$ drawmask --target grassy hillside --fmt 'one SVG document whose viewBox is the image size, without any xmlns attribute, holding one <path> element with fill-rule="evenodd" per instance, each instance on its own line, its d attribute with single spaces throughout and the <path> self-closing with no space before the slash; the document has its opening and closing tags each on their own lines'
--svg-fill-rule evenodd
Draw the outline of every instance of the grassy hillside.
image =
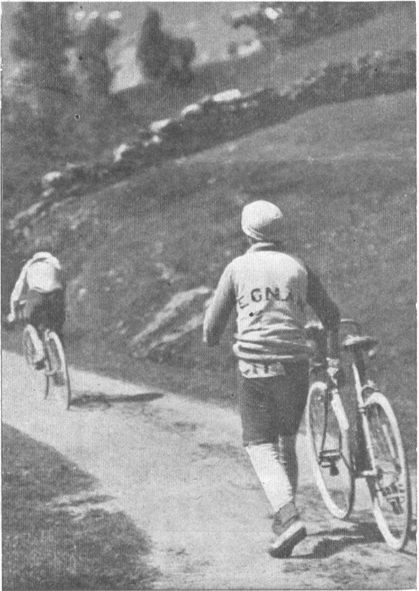
<svg viewBox="0 0 419 591">
<path fill-rule="evenodd" d="M 70 362 L 134 380 L 139 379 L 223 404 L 235 404 L 236 377 L 231 349 L 231 326 L 220 348 L 207 351 L 201 343 L 201 329 L 192 330 L 146 360 L 131 339 L 146 329 L 176 294 L 199 288 L 213 288 L 226 264 L 246 247 L 239 224 L 243 204 L 262 197 L 280 205 L 286 217 L 286 244 L 318 271 L 345 316 L 353 316 L 381 341 L 379 364 L 382 385 L 396 404 L 410 452 L 414 454 L 416 437 L 416 259 L 416 175 L 415 92 L 408 92 L 316 108 L 286 122 L 190 157 L 166 163 L 94 193 L 55 204 L 50 214 L 36 223 L 27 245 L 19 244 L 22 251 L 47 237 L 70 273 L 67 333 Z M 370 51 L 415 46 L 412 3 L 392 3 L 389 11 L 364 26 L 262 62 L 256 58 L 202 68 L 194 83 L 186 92 L 159 94 L 152 85 L 127 92 L 121 97 L 133 112 L 138 126 L 148 121 L 174 115 L 182 107 L 208 92 L 235 87 L 248 90 L 265 85 L 281 87 L 327 59 L 340 61 Z M 5 303 L 24 255 L 12 254 L 4 237 L 2 294 Z M 193 303 L 167 326 L 174 333 L 188 314 L 196 314 L 203 301 Z M 5 344 L 19 346 L 18 335 L 5 337 Z M 137 126 L 131 125 L 133 137 Z"/>
<path fill-rule="evenodd" d="M 49 233 L 71 275 L 67 332 L 71 361 L 134 379 L 143 379 L 197 396 L 229 404 L 237 391 L 230 329 L 220 349 L 206 350 L 202 344 L 200 328 L 179 339 L 163 356 L 164 365 L 135 357 L 136 350 L 129 345 L 132 337 L 144 329 L 175 293 L 204 285 L 214 287 L 224 266 L 245 247 L 239 221 L 242 204 L 262 197 L 280 205 L 286 217 L 286 244 L 318 271 L 345 316 L 354 317 L 382 342 L 379 358 L 380 382 L 394 402 L 408 436 L 406 443 L 413 454 L 416 427 L 415 242 L 415 94 L 411 92 L 315 109 L 287 123 L 184 160 L 166 164 L 96 194 L 61 205 L 35 229 L 38 237 Z"/>
</svg>

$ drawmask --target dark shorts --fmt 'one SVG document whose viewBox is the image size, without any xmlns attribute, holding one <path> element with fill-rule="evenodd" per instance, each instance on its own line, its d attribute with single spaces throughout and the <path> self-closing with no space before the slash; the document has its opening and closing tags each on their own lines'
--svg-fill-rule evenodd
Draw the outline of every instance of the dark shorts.
<svg viewBox="0 0 419 591">
<path fill-rule="evenodd" d="M 243 445 L 277 442 L 278 436 L 289 436 L 297 433 L 307 401 L 309 385 L 309 366 L 308 361 L 284 362 L 286 375 L 264 378 L 240 378 L 240 408 L 243 432 Z"/>
<path fill-rule="evenodd" d="M 26 303 L 23 314 L 25 321 L 31 324 L 37 328 L 42 324 L 56 332 L 62 339 L 62 332 L 65 321 L 65 295 L 64 290 L 59 289 L 49 293 L 41 293 L 30 289 L 26 299 Z"/>
</svg>

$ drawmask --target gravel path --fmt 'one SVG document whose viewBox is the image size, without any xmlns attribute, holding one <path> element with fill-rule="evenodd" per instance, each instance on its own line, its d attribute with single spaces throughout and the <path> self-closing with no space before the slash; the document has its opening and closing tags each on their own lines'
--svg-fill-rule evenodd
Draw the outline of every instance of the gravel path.
<svg viewBox="0 0 419 591">
<path fill-rule="evenodd" d="M 404 553 L 393 552 L 384 544 L 372 518 L 364 489 L 360 486 L 352 522 L 339 522 L 327 513 L 314 486 L 306 457 L 304 435 L 299 437 L 300 479 L 299 505 L 307 522 L 309 537 L 296 548 L 292 559 L 274 561 L 266 552 L 270 539 L 269 508 L 240 443 L 240 422 L 235 412 L 168 393 L 157 396 L 145 386 L 126 383 L 70 368 L 75 395 L 99 398 L 96 403 L 81 405 L 66 411 L 57 391 L 47 401 L 43 400 L 41 376 L 30 372 L 22 358 L 14 353 L 3 352 L 2 419 L 7 423 L 36 439 L 52 446 L 98 480 L 100 491 L 112 497 L 111 505 L 123 510 L 150 538 L 152 545 L 152 562 L 162 573 L 156 587 L 166 589 L 410 589 L 416 588 L 416 544 L 412 539 Z"/>
</svg>

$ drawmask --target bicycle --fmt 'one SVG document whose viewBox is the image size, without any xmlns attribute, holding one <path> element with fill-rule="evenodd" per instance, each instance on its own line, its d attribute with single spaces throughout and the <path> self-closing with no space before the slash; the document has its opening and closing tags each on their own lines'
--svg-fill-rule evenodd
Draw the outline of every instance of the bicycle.
<svg viewBox="0 0 419 591">
<path fill-rule="evenodd" d="M 306 411 L 306 429 L 309 455 L 317 487 L 328 510 L 336 518 L 347 519 L 353 508 L 355 497 L 355 480 L 361 478 L 366 479 L 376 523 L 387 544 L 395 550 L 403 550 L 410 532 L 412 505 L 409 472 L 402 440 L 396 417 L 388 400 L 369 376 L 367 359 L 375 358 L 378 341 L 370 336 L 360 335 L 360 324 L 352 320 L 346 319 L 341 321 L 341 325 L 355 328 L 355 334 L 348 334 L 341 344 L 343 352 L 349 353 L 355 387 L 356 403 L 356 429 L 351 425 L 342 401 L 338 377 L 332 377 L 326 373 L 327 362 L 325 356 L 326 332 L 318 327 L 313 336 L 309 334 L 314 325 L 308 326 L 308 337 L 313 339 L 323 360 L 312 363 L 311 373 L 315 378 L 310 387 Z M 356 453 L 351 444 L 351 433 L 356 441 Z"/>
<path fill-rule="evenodd" d="M 44 400 L 48 397 L 52 382 L 55 386 L 65 388 L 65 393 L 66 409 L 68 410 L 71 404 L 72 396 L 69 372 L 65 354 L 63 346 L 59 337 L 55 331 L 48 327 L 46 323 L 41 322 L 38 328 L 44 350 L 44 354 L 45 362 L 42 371 L 45 378 L 44 393 Z M 37 330 L 32 324 L 26 324 L 23 331 L 22 338 L 22 346 L 25 358 L 28 365 L 31 369 L 35 369 L 35 361 L 36 349 L 33 340 L 37 338 Z M 23 309 L 26 302 L 21 300 L 19 307 L 17 316 L 19 321 L 23 321 Z"/>
</svg>

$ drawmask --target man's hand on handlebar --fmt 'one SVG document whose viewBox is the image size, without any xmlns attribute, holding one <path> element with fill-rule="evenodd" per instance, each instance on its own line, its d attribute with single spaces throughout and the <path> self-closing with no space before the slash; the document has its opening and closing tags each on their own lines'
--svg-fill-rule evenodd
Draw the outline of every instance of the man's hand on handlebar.
<svg viewBox="0 0 419 591">
<path fill-rule="evenodd" d="M 345 378 L 343 370 L 341 366 L 340 358 L 333 358 L 327 357 L 327 373 L 332 382 L 338 387 L 341 388 L 345 385 Z"/>
</svg>

